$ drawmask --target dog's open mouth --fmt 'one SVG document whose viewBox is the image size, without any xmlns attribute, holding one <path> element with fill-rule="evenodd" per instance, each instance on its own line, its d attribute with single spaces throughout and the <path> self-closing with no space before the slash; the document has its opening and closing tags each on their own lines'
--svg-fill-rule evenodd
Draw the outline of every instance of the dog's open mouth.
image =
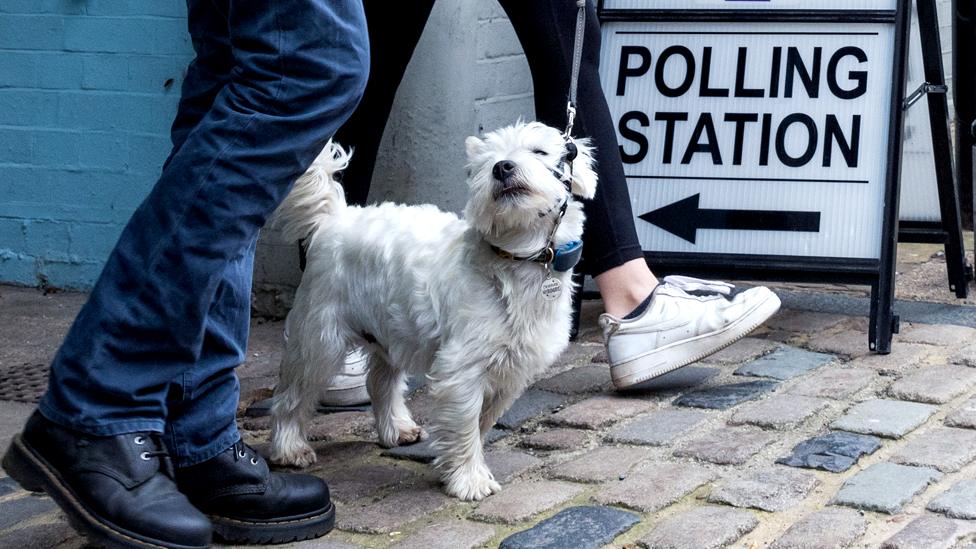
<svg viewBox="0 0 976 549">
<path fill-rule="evenodd" d="M 522 184 L 517 182 L 507 182 L 495 188 L 494 199 L 497 200 L 503 197 L 507 197 L 514 198 L 531 194 L 531 190 Z"/>
</svg>

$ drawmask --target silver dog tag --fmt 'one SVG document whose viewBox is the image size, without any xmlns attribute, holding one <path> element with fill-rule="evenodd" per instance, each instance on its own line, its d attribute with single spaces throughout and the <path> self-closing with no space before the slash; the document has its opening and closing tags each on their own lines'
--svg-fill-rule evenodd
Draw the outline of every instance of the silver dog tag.
<svg viewBox="0 0 976 549">
<path fill-rule="evenodd" d="M 561 295 L 562 285 L 559 280 L 551 277 L 551 275 L 547 275 L 542 284 L 541 293 L 546 300 L 552 300 L 556 299 Z"/>
</svg>

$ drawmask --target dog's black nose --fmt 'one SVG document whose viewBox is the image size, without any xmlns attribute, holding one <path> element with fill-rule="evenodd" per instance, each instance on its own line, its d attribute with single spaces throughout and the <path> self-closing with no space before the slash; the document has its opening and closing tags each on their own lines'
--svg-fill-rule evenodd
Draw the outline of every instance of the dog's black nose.
<svg viewBox="0 0 976 549">
<path fill-rule="evenodd" d="M 499 181 L 504 181 L 508 179 L 515 170 L 517 166 L 513 161 L 508 160 L 504 160 L 496 163 L 493 168 L 492 173 L 495 179 Z"/>
</svg>

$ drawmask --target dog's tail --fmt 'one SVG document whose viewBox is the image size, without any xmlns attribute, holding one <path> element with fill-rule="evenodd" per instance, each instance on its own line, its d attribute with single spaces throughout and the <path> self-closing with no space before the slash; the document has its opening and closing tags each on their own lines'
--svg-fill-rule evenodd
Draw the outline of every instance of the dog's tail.
<svg viewBox="0 0 976 549">
<path fill-rule="evenodd" d="M 272 222 L 274 227 L 280 229 L 285 239 L 292 242 L 304 240 L 325 224 L 329 217 L 346 207 L 344 191 L 334 176 L 347 167 L 352 154 L 330 140 L 306 172 L 297 179 L 290 193 L 276 211 Z"/>
</svg>

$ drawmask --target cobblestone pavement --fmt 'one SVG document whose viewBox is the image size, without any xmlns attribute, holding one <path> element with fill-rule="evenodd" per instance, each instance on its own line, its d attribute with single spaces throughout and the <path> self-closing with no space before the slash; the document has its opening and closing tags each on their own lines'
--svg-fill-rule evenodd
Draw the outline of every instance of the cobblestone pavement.
<svg viewBox="0 0 976 549">
<path fill-rule="evenodd" d="M 701 363 L 676 371 L 639 392 L 620 394 L 611 390 L 606 358 L 594 322 L 600 303 L 587 301 L 582 336 L 498 424 L 487 447 L 489 464 L 504 490 L 480 503 L 463 503 L 443 496 L 428 462 L 432 458 L 426 445 L 384 451 L 375 442 L 372 416 L 365 410 L 318 415 L 310 431 L 320 460 L 311 470 L 329 481 L 338 507 L 338 529 L 324 539 L 286 546 L 308 548 L 392 547 L 424 549 L 486 547 L 817 548 L 823 547 L 948 548 L 976 547 L 976 328 L 903 323 L 891 356 L 868 355 L 865 318 L 785 310 L 758 332 Z M 80 300 L 70 293 L 46 297 L 29 290 L 0 288 L 0 321 L 16 333 L 0 342 L 0 369 L 44 364 Z M 0 547 L 77 547 L 83 545 L 47 498 L 28 495 L 0 475 Z M 242 414 L 248 404 L 266 397 L 274 383 L 281 323 L 255 321 L 249 363 L 242 368 Z M 261 448 L 269 437 L 267 417 L 241 417 L 247 440 Z M 423 388 L 412 394 L 408 403 L 421 423 L 430 416 L 430 402 Z M 30 406 L 3 401 L 0 413 L 21 419 Z M 30 326 L 17 315 L 27 315 L 48 328 L 32 343 Z M 20 426 L 19 419 L 0 422 L 1 438 Z"/>
</svg>

